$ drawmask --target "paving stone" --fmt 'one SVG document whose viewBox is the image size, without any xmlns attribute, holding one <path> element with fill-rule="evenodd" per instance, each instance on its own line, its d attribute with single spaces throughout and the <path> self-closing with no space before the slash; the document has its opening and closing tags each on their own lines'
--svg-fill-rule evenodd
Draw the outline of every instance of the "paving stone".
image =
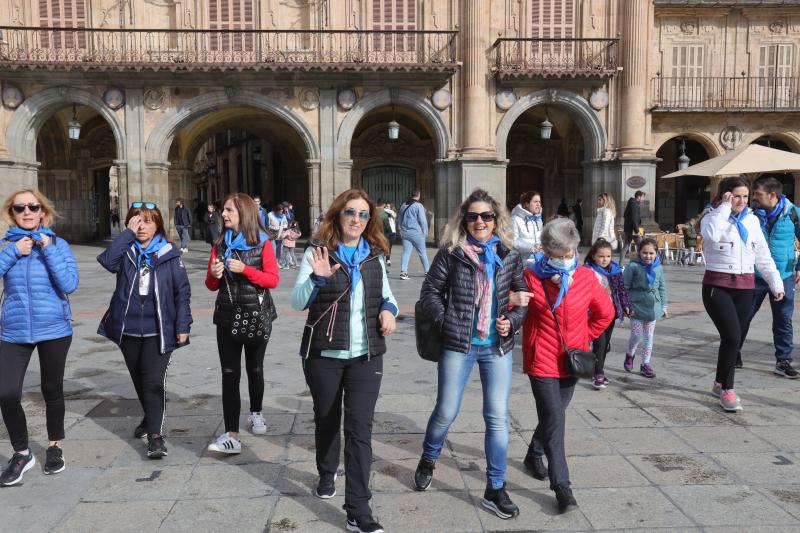
<svg viewBox="0 0 800 533">
<path fill-rule="evenodd" d="M 672 429 L 664 428 L 603 428 L 598 430 L 602 437 L 607 440 L 620 454 L 643 454 L 652 452 L 656 450 L 662 453 L 691 453 L 695 451 L 693 448 L 674 435 Z"/>
<path fill-rule="evenodd" d="M 753 484 L 780 483 L 795 483 L 800 477 L 800 459 L 794 454 L 776 452 L 770 453 L 754 453 L 719 453 L 711 454 L 714 459 L 724 466 L 727 470 L 736 475 L 741 479 Z"/>
<path fill-rule="evenodd" d="M 251 497 L 265 496 L 271 494 L 284 467 L 280 465 L 259 462 L 251 464 L 225 465 L 199 465 L 194 468 L 180 495 L 180 499 L 197 498 L 202 499 L 206 498 Z"/>
<path fill-rule="evenodd" d="M 160 466 L 154 461 L 150 463 L 139 466 L 110 468 L 104 471 L 96 480 L 92 488 L 82 495 L 82 500 L 87 502 L 102 501 L 153 500 L 176 500 L 180 494 L 185 484 L 191 476 L 193 467 L 185 465 L 173 466 Z"/>
<path fill-rule="evenodd" d="M 701 406 L 697 407 L 677 406 L 663 406 L 659 407 L 646 407 L 646 411 L 659 420 L 664 425 L 669 427 L 682 426 L 720 426 L 731 425 L 734 423 L 730 418 L 719 412 L 708 407 Z"/>
<path fill-rule="evenodd" d="M 570 472 L 570 477 L 573 487 L 612 487 L 645 486 L 649 485 L 648 480 L 644 477 L 622 457 L 617 455 L 607 456 L 567 456 L 567 462 Z"/>
<path fill-rule="evenodd" d="M 82 502 L 77 505 L 72 513 L 60 524 L 54 529 L 54 533 L 84 533 L 89 531 L 93 532 L 126 533 L 140 533 L 144 531 L 156 531 L 173 506 L 174 501 L 128 501 L 124 502 Z"/>
<path fill-rule="evenodd" d="M 800 452 L 800 427 L 794 426 L 788 426 L 784 427 L 776 426 L 774 427 L 759 427 L 753 430 L 759 437 L 767 441 L 773 446 L 782 451 L 787 452 Z"/>
<path fill-rule="evenodd" d="M 482 532 L 481 522 L 478 515 L 483 511 L 477 509 L 467 490 L 461 491 L 405 492 L 397 494 L 375 493 L 373 500 L 373 513 L 375 517 L 388 532 L 420 531 L 430 531 L 434 530 L 460 532 Z"/>
<path fill-rule="evenodd" d="M 773 446 L 759 437 L 760 429 L 752 430 L 740 427 L 716 426 L 712 427 L 693 427 L 673 428 L 674 433 L 685 440 L 700 452 L 763 452 L 777 449 Z"/>
<path fill-rule="evenodd" d="M 781 507 L 782 509 L 796 518 L 800 518 L 800 484 L 792 485 L 771 485 L 758 487 L 758 491 L 774 503 Z"/>
<path fill-rule="evenodd" d="M 0 523 L 4 532 L 39 532 L 52 531 L 54 527 L 62 523 L 65 517 L 72 513 L 78 502 L 61 502 L 47 501 L 46 505 L 38 504 L 30 499 L 22 503 L 12 503 L 6 499 L 6 492 L 13 492 L 8 488 L 3 488 L 3 499 L 0 508 Z M 82 531 L 90 531 L 86 529 Z"/>
<path fill-rule="evenodd" d="M 127 441 L 125 447 L 117 455 L 111 468 L 135 466 L 152 465 L 161 467 L 171 465 L 194 465 L 203 454 L 207 444 L 207 437 L 195 437 L 177 438 L 165 437 L 165 444 L 168 450 L 167 456 L 157 460 L 147 458 L 147 444 L 145 439 L 131 439 Z"/>
<path fill-rule="evenodd" d="M 680 487 L 663 487 L 662 489 L 680 508 L 684 513 L 701 526 L 734 526 L 746 529 L 750 526 L 772 526 L 797 525 L 797 521 L 754 489 L 746 485 L 721 485 L 709 486 L 696 485 Z"/>
<path fill-rule="evenodd" d="M 655 485 L 673 485 L 682 484 L 686 485 L 701 484 L 728 484 L 736 482 L 736 478 L 717 464 L 709 457 L 699 454 L 650 454 L 646 455 L 627 455 L 626 458 Z"/>
<path fill-rule="evenodd" d="M 613 407 L 606 408 L 602 407 L 594 408 L 590 408 L 578 409 L 585 422 L 593 427 L 603 428 L 618 427 L 651 427 L 663 425 L 657 419 L 646 411 L 638 407 L 623 408 Z"/>
<path fill-rule="evenodd" d="M 203 531 L 223 531 L 256 532 L 267 531 L 269 517 L 273 510 L 278 500 L 277 496 L 263 497 L 243 497 L 185 500 L 176 502 L 161 526 L 160 531 L 174 533 L 195 533 Z M 272 531 L 281 531 L 281 527 L 275 526 Z"/>
<path fill-rule="evenodd" d="M 575 488 L 574 493 L 580 510 L 594 529 L 606 529 L 639 528 L 651 531 L 655 528 L 673 528 L 693 525 L 691 521 L 668 499 L 656 487 L 638 487 L 634 488 Z"/>
<path fill-rule="evenodd" d="M 267 525 L 267 531 L 279 533 L 340 533 L 345 529 L 346 515 L 342 508 L 344 501 L 343 496 L 336 496 L 330 499 L 324 500 L 310 495 L 306 496 L 293 495 L 292 497 L 280 496 Z"/>
</svg>

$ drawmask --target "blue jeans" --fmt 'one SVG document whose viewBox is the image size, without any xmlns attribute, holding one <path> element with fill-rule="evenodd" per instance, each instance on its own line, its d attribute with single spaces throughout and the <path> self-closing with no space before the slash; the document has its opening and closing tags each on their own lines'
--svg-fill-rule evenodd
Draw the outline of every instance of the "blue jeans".
<svg viewBox="0 0 800 533">
<path fill-rule="evenodd" d="M 741 339 L 746 339 L 750 323 L 762 304 L 764 299 L 768 297 L 772 312 L 772 327 L 776 361 L 793 361 L 793 330 L 792 321 L 794 306 L 794 294 L 795 288 L 794 275 L 783 280 L 784 292 L 784 299 L 776 303 L 771 297 L 768 284 L 762 278 L 756 278 L 754 293 L 752 313 Z"/>
<path fill-rule="evenodd" d="M 419 256 L 425 272 L 427 273 L 429 267 L 429 263 L 425 246 L 425 235 L 418 233 L 408 234 L 404 233 L 402 236 L 403 250 L 401 261 L 401 272 L 408 272 L 408 267 L 412 249 L 416 250 Z"/>
<path fill-rule="evenodd" d="M 181 225 L 176 225 L 176 230 L 179 236 L 180 240 L 180 246 L 182 250 L 188 248 L 189 236 L 188 227 Z"/>
<path fill-rule="evenodd" d="M 465 387 L 475 363 L 478 362 L 483 394 L 483 415 L 486 427 L 485 436 L 485 451 L 487 462 L 487 483 L 494 489 L 500 489 L 504 485 L 507 462 L 508 436 L 508 403 L 511 386 L 513 361 L 512 353 L 500 355 L 499 346 L 473 346 L 468 354 L 444 350 L 438 365 L 438 391 L 436 405 L 427 425 L 422 457 L 434 461 L 439 457 L 450 426 L 454 421 L 459 411 Z"/>
</svg>

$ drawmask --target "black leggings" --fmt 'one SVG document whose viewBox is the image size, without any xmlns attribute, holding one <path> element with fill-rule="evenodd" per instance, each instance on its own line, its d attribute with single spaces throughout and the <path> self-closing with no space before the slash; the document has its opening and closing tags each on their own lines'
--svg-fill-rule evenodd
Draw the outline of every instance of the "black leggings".
<svg viewBox="0 0 800 533">
<path fill-rule="evenodd" d="M 65 438 L 64 422 L 65 410 L 63 391 L 63 379 L 66 359 L 73 336 L 66 337 L 40 342 L 36 344 L 18 344 L 0 341 L 0 410 L 10 438 L 13 449 L 18 452 L 28 449 L 28 435 L 26 418 L 21 402 L 24 377 L 34 348 L 37 348 L 40 363 L 41 389 L 45 401 L 47 432 L 50 441 L 59 441 Z"/>
<path fill-rule="evenodd" d="M 159 336 L 143 337 L 137 337 L 124 335 L 120 347 L 145 415 L 145 428 L 148 434 L 159 434 L 163 432 L 163 426 L 166 403 L 166 377 L 171 358 L 171 353 L 160 354 Z"/>
<path fill-rule="evenodd" d="M 601 333 L 599 337 L 593 341 L 592 350 L 596 357 L 597 361 L 595 367 L 595 374 L 599 374 L 603 373 L 606 356 L 610 348 L 610 342 L 616 322 L 613 319 L 611 323 L 605 331 Z"/>
<path fill-rule="evenodd" d="M 717 329 L 720 335 L 720 343 L 715 380 L 721 384 L 723 389 L 734 389 L 735 364 L 739 355 L 745 329 L 752 310 L 753 289 L 732 289 L 703 284 L 702 295 L 704 306 Z"/>
<path fill-rule="evenodd" d="M 226 327 L 217 326 L 217 342 L 222 372 L 222 396 L 225 432 L 238 432 L 241 404 L 240 389 L 241 367 L 241 353 L 244 346 L 245 358 L 245 368 L 247 373 L 251 412 L 261 412 L 264 390 L 263 363 L 267 346 L 267 341 L 255 346 L 249 346 L 238 343 L 229 334 Z"/>
</svg>

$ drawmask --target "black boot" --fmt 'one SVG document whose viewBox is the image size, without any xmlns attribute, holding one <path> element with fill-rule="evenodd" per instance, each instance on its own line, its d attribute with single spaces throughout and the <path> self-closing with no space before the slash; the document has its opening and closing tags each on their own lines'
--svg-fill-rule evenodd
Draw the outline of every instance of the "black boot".
<svg viewBox="0 0 800 533">
<path fill-rule="evenodd" d="M 146 423 L 146 418 L 143 418 L 138 426 L 134 429 L 134 438 L 139 439 L 144 438 L 147 434 L 146 427 L 147 421 Z"/>
<path fill-rule="evenodd" d="M 433 471 L 435 468 L 435 462 L 424 458 L 421 458 L 414 475 L 415 489 L 419 491 L 427 490 L 431 486 L 433 475 Z"/>
<path fill-rule="evenodd" d="M 555 494 L 558 504 L 559 513 L 565 513 L 579 507 L 573 495 L 570 487 L 566 486 L 557 486 L 555 489 Z"/>
<path fill-rule="evenodd" d="M 519 508 L 512 502 L 505 489 L 505 484 L 499 489 L 493 489 L 489 487 L 486 488 L 481 504 L 502 519 L 509 519 L 519 514 Z"/>
<path fill-rule="evenodd" d="M 148 443 L 147 456 L 152 459 L 160 459 L 163 457 L 168 455 L 166 445 L 165 447 L 163 436 L 158 434 L 147 435 Z"/>
<path fill-rule="evenodd" d="M 543 461 L 543 456 L 535 454 L 527 454 L 524 460 L 524 465 L 533 477 L 539 480 L 545 480 L 548 476 L 548 470 Z"/>
</svg>

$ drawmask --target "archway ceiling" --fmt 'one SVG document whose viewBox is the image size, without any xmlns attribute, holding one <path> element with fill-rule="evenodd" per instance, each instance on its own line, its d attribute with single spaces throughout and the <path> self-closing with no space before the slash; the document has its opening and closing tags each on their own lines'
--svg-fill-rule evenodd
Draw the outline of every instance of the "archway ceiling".
<svg viewBox="0 0 800 533">
<path fill-rule="evenodd" d="M 383 106 L 376 109 L 364 116 L 359 123 L 353 135 L 353 141 L 357 139 L 366 131 L 380 124 L 388 128 L 388 123 L 393 119 L 401 125 L 401 130 L 409 130 L 415 135 L 417 139 L 434 139 L 424 120 L 412 111 L 401 107 L 396 107 L 394 111 L 388 106 Z"/>
<path fill-rule="evenodd" d="M 533 126 L 538 130 L 545 117 L 552 123 L 558 138 L 566 138 L 577 125 L 568 111 L 566 111 L 554 106 L 546 107 L 542 105 L 532 107 L 525 111 L 514 123 L 514 127 L 525 126 Z"/>
</svg>

